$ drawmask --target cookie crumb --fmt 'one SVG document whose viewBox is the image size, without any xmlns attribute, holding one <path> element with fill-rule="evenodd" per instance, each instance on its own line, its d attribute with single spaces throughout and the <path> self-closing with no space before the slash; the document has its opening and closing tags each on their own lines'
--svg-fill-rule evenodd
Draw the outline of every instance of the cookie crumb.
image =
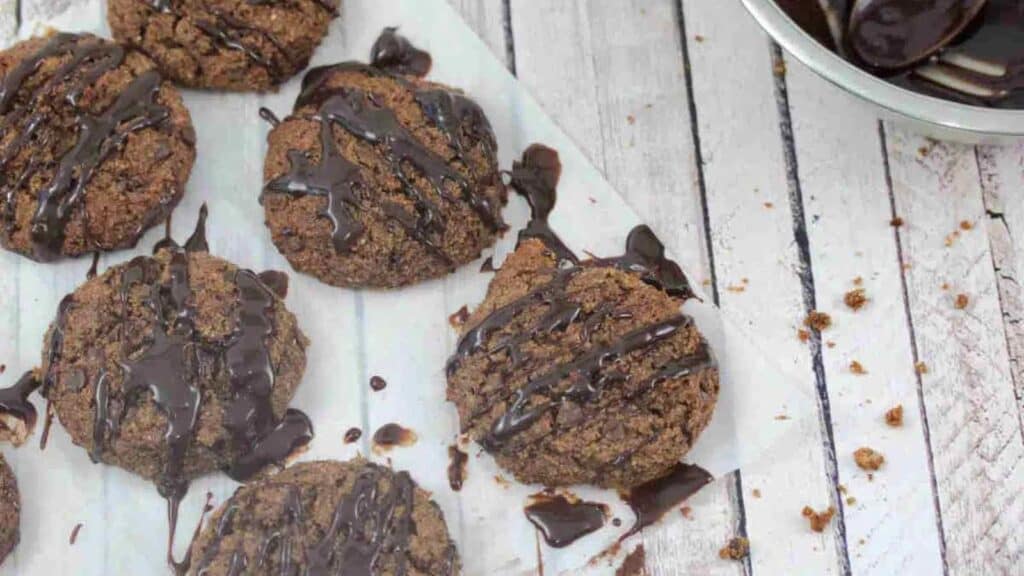
<svg viewBox="0 0 1024 576">
<path fill-rule="evenodd" d="M 692 509 L 689 505 L 685 505 L 680 508 L 680 512 L 684 518 L 688 519 L 688 520 L 692 519 Z"/>
<path fill-rule="evenodd" d="M 773 66 L 773 73 L 778 77 L 783 77 L 787 74 L 787 69 L 785 61 L 780 58 Z"/>
<path fill-rule="evenodd" d="M 760 490 L 756 488 L 752 490 L 751 495 L 755 498 L 761 498 L 762 495 Z"/>
<path fill-rule="evenodd" d="M 947 247 L 951 247 L 955 242 L 959 238 L 960 234 L 959 230 L 956 230 L 946 236 L 944 240 L 944 245 Z"/>
<path fill-rule="evenodd" d="M 824 331 L 831 327 L 832 323 L 831 317 L 826 313 L 815 310 L 810 312 L 806 317 L 803 324 L 807 327 L 820 332 Z"/>
<path fill-rule="evenodd" d="M 915 372 L 920 375 L 921 374 L 926 374 L 929 372 L 929 368 L 925 362 L 920 361 L 915 364 Z"/>
<path fill-rule="evenodd" d="M 728 543 L 719 551 L 719 558 L 726 560 L 741 560 L 749 555 L 749 543 L 748 539 L 741 537 L 735 537 L 730 539 Z"/>
<path fill-rule="evenodd" d="M 802 329 L 797 330 L 797 335 L 800 341 L 804 342 L 808 342 L 810 338 L 810 334 L 808 330 Z"/>
<path fill-rule="evenodd" d="M 867 372 L 863 365 L 857 360 L 850 361 L 849 368 L 850 372 L 856 375 L 863 375 L 867 374 Z"/>
<path fill-rule="evenodd" d="M 697 34 L 694 36 L 694 40 L 699 43 L 701 43 L 705 41 L 705 37 L 703 35 Z"/>
<path fill-rule="evenodd" d="M 778 421 L 782 421 L 789 420 L 789 416 L 784 414 L 780 414 L 775 416 L 774 419 Z"/>
<path fill-rule="evenodd" d="M 969 303 L 969 299 L 967 295 L 959 292 L 956 296 L 954 305 L 956 309 L 961 310 L 965 309 Z"/>
<path fill-rule="evenodd" d="M 764 204 L 763 204 L 766 209 L 770 209 L 774 208 L 774 203 L 770 202 L 764 202 Z"/>
<path fill-rule="evenodd" d="M 845 503 L 850 506 L 854 505 L 857 501 L 855 497 L 851 496 L 849 496 L 845 499 Z"/>
<path fill-rule="evenodd" d="M 856 286 L 862 286 L 863 284 L 863 278 L 860 276 L 858 276 L 853 279 L 852 283 Z"/>
<path fill-rule="evenodd" d="M 467 306 L 463 305 L 459 310 L 449 316 L 449 324 L 454 328 L 458 328 L 465 324 L 470 315 Z"/>
<path fill-rule="evenodd" d="M 864 288 L 857 288 L 846 293 L 844 297 L 844 302 L 848 308 L 854 311 L 860 310 L 868 301 L 865 290 Z"/>
<path fill-rule="evenodd" d="M 965 220 L 964 220 L 960 222 L 959 226 L 961 230 L 968 231 L 973 229 L 973 223 L 969 221 Z"/>
<path fill-rule="evenodd" d="M 825 510 L 821 512 L 817 512 L 809 506 L 805 506 L 802 511 L 803 516 L 808 519 L 811 530 L 820 533 L 828 526 L 835 513 L 835 508 L 830 506 Z"/>
<path fill-rule="evenodd" d="M 634 115 L 631 114 L 627 116 L 627 121 L 630 125 L 634 125 L 636 123 L 636 119 Z"/>
<path fill-rule="evenodd" d="M 889 223 L 891 227 L 897 228 L 902 227 L 904 224 L 904 220 L 900 217 L 896 217 L 892 218 Z"/>
<path fill-rule="evenodd" d="M 950 288 L 950 286 L 948 282 L 943 282 L 940 287 L 943 291 L 948 291 Z"/>
<path fill-rule="evenodd" d="M 903 407 L 901 404 L 892 408 L 885 413 L 885 423 L 891 427 L 901 427 L 903 424 Z"/>
<path fill-rule="evenodd" d="M 745 292 L 747 286 L 743 285 L 728 285 L 725 289 L 731 292 L 738 293 Z"/>
<path fill-rule="evenodd" d="M 834 341 L 829 340 L 829 341 L 826 342 L 826 346 L 829 348 L 835 348 L 836 344 Z"/>
<path fill-rule="evenodd" d="M 861 447 L 854 452 L 854 458 L 856 463 L 862 470 L 869 471 L 878 471 L 883 464 L 885 460 L 883 455 L 868 447 Z"/>
</svg>

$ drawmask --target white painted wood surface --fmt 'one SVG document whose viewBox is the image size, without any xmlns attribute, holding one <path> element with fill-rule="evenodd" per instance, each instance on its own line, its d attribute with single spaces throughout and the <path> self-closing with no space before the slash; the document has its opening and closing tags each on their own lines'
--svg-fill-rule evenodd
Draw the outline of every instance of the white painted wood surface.
<svg viewBox="0 0 1024 576">
<path fill-rule="evenodd" d="M 806 404 L 790 406 L 792 414 L 816 414 L 789 447 L 693 498 L 687 530 L 653 528 L 643 535 L 651 574 L 1024 574 L 1024 442 L 1022 438 L 1024 375 L 1024 278 L 1024 145 L 975 148 L 930 142 L 896 126 L 878 124 L 872 111 L 778 52 L 734 0 L 450 0 L 471 25 L 676 253 L 702 265 L 689 275 L 707 282 L 727 314 L 743 321 L 806 393 Z M 0 277 L 0 295 L 20 304 L 0 315 L 0 342 L 18 342 L 34 336 L 12 332 L 20 314 L 50 315 L 32 302 L 50 298 L 51 283 L 7 270 Z M 813 307 L 831 313 L 835 326 L 803 343 L 796 337 L 803 316 Z M 853 464 L 852 451 L 863 445 L 878 449 L 888 459 L 872 481 Z M 717 550 L 734 533 L 748 536 L 753 551 L 746 563 L 718 559 Z M 813 534 L 799 512 L 804 505 L 841 510 L 824 534 Z M 848 310 L 841 300 L 860 276 L 870 302 L 858 312 Z M 15 27 L 17 3 L 0 1 L 0 45 Z M 59 472 L 25 480 L 65 490 L 76 483 Z M 438 305 L 453 311 L 464 299 L 454 277 Z M 886 428 L 881 415 L 896 403 L 904 405 L 904 427 Z M 51 0 L 21 1 L 22 15 L 39 16 L 56 4 Z M 54 268 L 53 275 L 81 277 L 87 262 Z M 7 364 L 31 364 L 33 358 L 17 349 L 3 355 Z M 361 379 L 375 370 L 372 358 L 346 377 Z M 355 315 L 362 305 L 355 296 L 337 312 Z M 104 525 L 68 514 L 68 526 L 83 520 L 92 531 Z M 856 375 L 848 369 L 851 360 L 861 361 L 868 374 Z M 953 305 L 960 292 L 969 298 L 965 310 Z M 906 222 L 895 230 L 888 221 L 896 215 Z M 927 374 L 914 371 L 917 361 L 928 365 Z M 593 573 L 614 571 L 601 565 Z"/>
</svg>

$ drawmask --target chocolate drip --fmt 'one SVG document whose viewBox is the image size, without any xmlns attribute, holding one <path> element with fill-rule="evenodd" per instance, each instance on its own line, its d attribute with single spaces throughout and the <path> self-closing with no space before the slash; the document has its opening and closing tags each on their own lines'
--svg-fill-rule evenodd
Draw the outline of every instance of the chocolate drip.
<svg viewBox="0 0 1024 576">
<path fill-rule="evenodd" d="M 416 434 L 413 430 L 405 428 L 398 424 L 394 423 L 389 423 L 382 426 L 374 433 L 373 442 L 375 451 L 382 451 L 386 452 L 396 446 L 400 446 L 405 447 L 414 444 L 418 438 Z"/>
<path fill-rule="evenodd" d="M 362 436 L 362 431 L 356 427 L 352 427 L 347 430 L 344 436 L 344 443 L 349 444 L 353 443 L 359 440 Z"/>
<path fill-rule="evenodd" d="M 13 386 L 0 390 L 0 415 L 9 415 L 23 422 L 29 434 L 33 429 L 37 420 L 37 410 L 29 400 L 30 395 L 42 385 L 33 372 L 29 371 L 22 376 Z"/>
<path fill-rule="evenodd" d="M 622 540 L 638 532 L 659 520 L 670 510 L 678 506 L 685 500 L 713 481 L 713 477 L 705 470 L 695 465 L 679 463 L 666 475 L 633 488 L 624 498 L 636 515 L 635 524 L 619 539 Z"/>
<path fill-rule="evenodd" d="M 87 281 L 96 277 L 98 273 L 98 267 L 100 258 L 100 254 L 98 251 L 93 253 L 92 263 L 86 274 Z"/>
<path fill-rule="evenodd" d="M 511 177 L 511 186 L 526 198 L 531 208 L 531 218 L 526 227 L 520 231 L 518 238 L 519 245 L 527 239 L 537 239 L 544 243 L 556 256 L 560 264 L 576 264 L 580 261 L 551 228 L 547 219 L 554 208 L 557 198 L 557 188 L 562 168 L 557 151 L 540 144 L 532 144 L 524 153 L 521 161 L 514 162 Z"/>
<path fill-rule="evenodd" d="M 51 262 L 59 257 L 67 223 L 84 198 L 86 188 L 98 167 L 124 145 L 129 134 L 161 124 L 169 117 L 169 110 L 155 101 L 163 80 L 155 70 L 149 70 L 134 78 L 103 113 L 95 115 L 80 110 L 75 121 L 77 130 L 76 141 L 58 161 L 53 177 L 38 193 L 38 206 L 31 222 L 31 235 L 35 259 Z M 62 34 L 56 35 L 39 50 L 19 63 L 0 83 L 0 133 L 17 133 L 0 156 L 0 170 L 4 170 L 30 140 L 48 143 L 54 136 L 38 107 L 51 99 L 59 98 L 76 109 L 82 91 L 124 62 L 125 51 L 120 46 L 86 35 Z M 17 193 L 41 167 L 42 162 L 33 156 L 20 174 L 0 176 L 0 197 L 3 201 L 8 235 L 14 225 Z M 28 78 L 37 71 L 45 59 L 67 55 L 67 61 L 55 70 L 50 78 L 29 94 L 23 107 L 16 106 L 16 98 Z M 61 82 L 66 84 L 63 94 L 54 94 L 52 89 Z"/>
<path fill-rule="evenodd" d="M 447 470 L 447 474 L 450 486 L 453 491 L 460 491 L 463 485 L 466 475 L 466 466 L 468 462 L 468 455 L 464 452 L 456 445 L 452 445 L 448 447 L 449 463 Z"/>
<path fill-rule="evenodd" d="M 206 232 L 206 223 L 208 216 L 208 209 L 205 203 L 200 208 L 198 220 L 193 234 L 189 237 L 184 246 L 185 251 L 190 253 L 199 252 L 209 252 L 209 247 Z"/>
<path fill-rule="evenodd" d="M 386 27 L 371 48 L 371 66 L 397 74 L 416 76 L 422 78 L 428 74 L 432 65 L 432 59 L 430 54 L 415 47 L 404 37 L 396 33 L 398 28 Z"/>
<path fill-rule="evenodd" d="M 414 92 L 416 100 L 430 123 L 444 134 L 457 159 L 465 160 L 465 135 L 485 143 L 485 153 L 492 161 L 496 155 L 496 143 L 491 129 L 481 109 L 469 99 L 442 89 L 420 89 L 394 73 L 390 67 L 375 67 L 351 62 L 311 69 L 303 79 L 303 89 L 295 104 L 295 110 L 314 105 L 318 112 L 311 118 L 320 124 L 320 159 L 314 166 L 305 152 L 294 150 L 288 152 L 289 172 L 265 185 L 264 193 L 281 193 L 296 196 L 313 195 L 328 198 L 324 216 L 332 221 L 334 247 L 339 252 L 351 251 L 365 228 L 354 214 L 365 209 L 366 184 L 361 175 L 363 168 L 344 157 L 338 149 L 332 128 L 337 125 L 356 138 L 376 147 L 414 207 L 413 213 L 393 202 L 382 202 L 382 215 L 394 222 L 438 259 L 451 267 L 452 263 L 440 239 L 447 227 L 441 207 L 428 192 L 418 186 L 406 167 L 412 168 L 431 185 L 429 191 L 447 203 L 467 202 L 487 227 L 496 231 L 506 228 L 492 201 L 485 196 L 474 192 L 474 185 L 449 164 L 449 160 L 436 154 L 400 122 L 394 110 L 387 107 L 373 94 L 352 88 L 335 88 L 326 84 L 331 72 L 349 70 L 393 79 Z M 408 42 L 389 29 L 374 46 L 375 63 L 394 61 L 398 43 L 414 51 Z M 450 187 L 458 189 L 458 195 L 451 194 Z"/>
<path fill-rule="evenodd" d="M 670 295 L 685 299 L 695 297 L 687 279 L 678 264 L 666 257 L 664 246 L 649 227 L 645 225 L 639 225 L 630 232 L 627 238 L 625 255 L 610 261 L 616 267 L 638 275 L 647 283 L 663 290 Z"/>
<path fill-rule="evenodd" d="M 603 527 L 607 516 L 607 508 L 604 504 L 582 501 L 559 494 L 540 493 L 532 496 L 532 503 L 523 509 L 527 518 L 541 533 L 549 546 L 560 548 L 568 546 L 580 538 Z"/>
<path fill-rule="evenodd" d="M 275 115 L 273 111 L 265 107 L 261 107 L 258 113 L 261 119 L 267 122 L 273 127 L 277 127 L 281 122 L 279 118 Z"/>
<path fill-rule="evenodd" d="M 495 267 L 494 268 L 493 256 L 490 256 L 485 259 L 481 265 L 480 270 L 481 273 L 492 273 L 497 271 Z"/>
</svg>

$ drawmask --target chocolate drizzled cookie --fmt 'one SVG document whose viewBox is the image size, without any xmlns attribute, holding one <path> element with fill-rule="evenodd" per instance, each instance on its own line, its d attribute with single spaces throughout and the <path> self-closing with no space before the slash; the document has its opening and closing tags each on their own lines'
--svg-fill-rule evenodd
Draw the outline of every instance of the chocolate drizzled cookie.
<svg viewBox="0 0 1024 576">
<path fill-rule="evenodd" d="M 555 151 L 535 144 L 513 168 L 511 185 L 528 198 L 534 218 L 519 235 L 519 245 L 494 277 L 484 301 L 465 323 L 456 352 L 448 362 L 448 398 L 456 404 L 463 428 L 521 481 L 556 486 L 585 483 L 626 488 L 663 475 L 687 452 L 710 419 L 718 395 L 718 374 L 714 358 L 691 318 L 680 312 L 681 303 L 694 295 L 680 267 L 665 257 L 663 246 L 646 225 L 631 231 L 624 256 L 580 261 L 555 234 L 545 220 L 553 208 L 560 167 Z"/>
<path fill-rule="evenodd" d="M 20 541 L 20 496 L 15 476 L 1 453 L 0 456 L 0 566 Z"/>
<path fill-rule="evenodd" d="M 179 84 L 192 87 L 237 90 L 266 90 L 283 82 L 306 67 L 313 52 L 327 32 L 329 23 L 338 13 L 338 0 L 109 0 L 108 18 L 114 38 L 122 43 L 136 48 L 153 58 L 166 76 Z"/>
<path fill-rule="evenodd" d="M 507 199 L 497 166 L 495 137 L 481 108 L 456 90 L 418 78 L 429 70 L 430 57 L 388 28 L 374 46 L 371 65 L 349 62 L 313 69 L 306 76 L 292 115 L 271 130 L 265 169 L 266 184 L 262 200 L 275 244 L 295 268 L 336 286 L 396 287 L 440 276 L 477 257 L 506 227 L 499 214 Z"/>
<path fill-rule="evenodd" d="M 306 340 L 283 301 L 288 279 L 278 271 L 256 274 L 208 254 L 204 235 L 205 207 L 195 234 L 181 247 L 169 239 L 158 244 L 154 256 L 141 256 L 89 280 L 63 300 L 46 339 L 41 370 L 43 392 L 74 442 L 86 449 L 94 461 L 119 466 L 154 481 L 169 504 L 173 538 L 177 507 L 193 477 L 219 469 L 238 480 L 247 480 L 270 466 L 278 465 L 312 439 L 312 424 L 302 412 L 287 407 L 304 372 Z"/>
<path fill-rule="evenodd" d="M 147 57 L 95 36 L 59 33 L 50 37 L 26 40 L 0 53 L 0 245 L 40 261 L 51 261 L 66 256 L 131 247 L 148 228 L 167 217 L 181 197 L 195 157 L 195 135 L 179 94 L 165 82 Z"/>
<path fill-rule="evenodd" d="M 322 461 L 297 464 L 274 476 L 242 487 L 214 513 L 192 548 L 193 568 L 188 574 L 212 576 L 243 574 L 279 574 L 391 576 L 419 575 L 450 576 L 460 573 L 457 550 L 448 533 L 441 510 L 406 472 L 397 472 L 361 459 L 347 462 Z"/>
</svg>

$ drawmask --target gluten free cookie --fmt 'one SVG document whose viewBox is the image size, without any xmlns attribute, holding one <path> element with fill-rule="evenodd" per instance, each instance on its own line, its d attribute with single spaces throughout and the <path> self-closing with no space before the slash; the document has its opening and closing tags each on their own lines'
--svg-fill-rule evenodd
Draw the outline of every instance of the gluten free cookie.
<svg viewBox="0 0 1024 576">
<path fill-rule="evenodd" d="M 522 482 L 559 486 L 582 483 L 627 489 L 667 474 L 688 451 L 709 421 L 719 393 L 718 373 L 711 351 L 692 320 L 679 310 L 684 301 L 694 295 L 677 264 L 665 258 L 664 248 L 647 226 L 636 227 L 629 236 L 623 257 L 580 261 L 548 226 L 546 217 L 553 207 L 560 166 L 555 151 L 534 145 L 514 167 L 511 184 L 529 200 L 535 217 L 520 234 L 520 244 L 495 275 L 484 300 L 463 326 L 457 350 L 448 363 L 448 397 L 458 408 L 462 430 L 475 439 Z"/>
<path fill-rule="evenodd" d="M 149 55 L 168 78 L 182 86 L 234 90 L 265 90 L 280 84 L 306 67 L 314 50 L 326 34 L 330 21 L 337 15 L 339 0 L 109 0 L 108 19 L 114 38 Z"/>
<path fill-rule="evenodd" d="M 307 74 L 292 114 L 270 131 L 262 201 L 273 242 L 296 270 L 310 274 L 329 284 L 347 287 L 397 287 L 441 276 L 478 257 L 506 228 L 500 213 L 507 197 L 498 169 L 495 137 L 481 108 L 455 89 L 420 79 L 430 67 L 430 57 L 388 29 L 374 46 L 372 65 L 350 62 L 314 69 Z"/>
<path fill-rule="evenodd" d="M 237 480 L 246 480 L 283 461 L 312 438 L 312 425 L 302 412 L 287 407 L 305 370 L 307 340 L 283 302 L 288 278 L 280 272 L 255 273 L 208 254 L 201 220 L 196 233 L 183 247 L 169 240 L 162 241 L 152 256 L 140 256 L 89 280 L 63 300 L 45 339 L 41 371 L 41 390 L 74 443 L 86 449 L 94 461 L 118 466 L 153 481 L 174 510 L 187 491 L 191 478 L 221 469 Z"/>
<path fill-rule="evenodd" d="M 459 574 L 460 568 L 456 548 L 449 536 L 442 512 L 426 492 L 418 487 L 407 472 L 399 472 L 359 459 L 346 462 L 322 461 L 297 464 L 274 476 L 242 487 L 214 513 L 192 548 L 192 575 L 223 576 L 235 574 L 335 574 L 377 576 L 449 576 Z"/>
<path fill-rule="evenodd" d="M 0 456 L 0 566 L 20 541 L 20 497 L 15 476 L 1 453 Z"/>
<path fill-rule="evenodd" d="M 31 38 L 0 53 L 0 246 L 40 261 L 131 247 L 148 228 L 166 218 L 182 196 L 195 156 L 195 136 L 189 115 L 177 91 L 163 79 L 147 56 L 94 36 L 59 33 L 47 38 Z"/>
</svg>

